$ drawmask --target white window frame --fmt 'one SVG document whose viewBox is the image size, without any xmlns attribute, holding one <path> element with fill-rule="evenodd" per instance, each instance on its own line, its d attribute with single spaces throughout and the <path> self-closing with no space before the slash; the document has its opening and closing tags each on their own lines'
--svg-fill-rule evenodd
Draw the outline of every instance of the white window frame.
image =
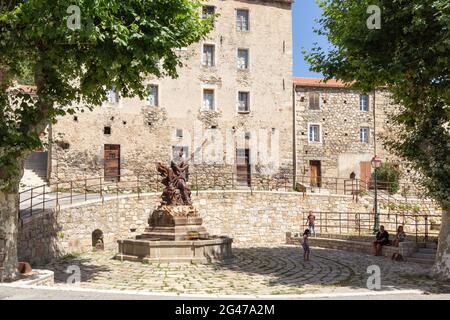
<svg viewBox="0 0 450 320">
<path fill-rule="evenodd" d="M 235 20 L 236 26 L 235 30 L 238 32 L 249 32 L 250 30 L 250 10 L 247 8 L 236 8 L 235 15 Z M 246 11 L 247 13 L 247 28 L 246 30 L 238 29 L 238 12 L 241 11 Z"/>
<path fill-rule="evenodd" d="M 322 142 L 322 125 L 319 123 L 308 123 L 308 143 L 313 144 L 321 144 Z M 311 138 L 311 127 L 313 127 L 314 126 L 318 126 L 319 128 L 319 141 L 312 141 Z"/>
<path fill-rule="evenodd" d="M 362 94 L 360 95 L 359 96 L 359 108 L 360 112 L 369 112 L 370 110 L 370 97 L 371 96 Z M 363 110 L 363 106 L 362 101 L 363 101 L 362 97 L 367 97 L 367 105 L 365 106 L 367 110 Z"/>
<path fill-rule="evenodd" d="M 250 66 L 250 52 L 249 48 L 238 48 L 236 52 L 236 59 L 237 69 L 240 70 L 249 70 Z M 240 62 L 239 51 L 244 51 L 244 49 L 247 53 L 246 66 L 245 68 L 241 68 L 240 66 Z"/>
<path fill-rule="evenodd" d="M 216 93 L 216 89 L 211 87 L 203 87 L 201 91 L 201 110 L 204 111 L 217 111 L 217 102 Z M 205 107 L 205 102 L 204 98 L 205 90 L 208 90 L 213 91 L 213 109 Z"/>
<path fill-rule="evenodd" d="M 361 126 L 359 132 L 359 137 L 360 143 L 369 143 L 370 141 L 370 127 L 366 126 Z M 367 136 L 366 134 L 367 141 L 363 141 L 362 136 L 363 138 L 362 131 L 363 133 L 363 129 L 367 129 Z"/>
<path fill-rule="evenodd" d="M 246 114 L 250 113 L 251 109 L 251 102 L 250 91 L 246 91 L 242 90 L 243 91 L 238 91 L 237 96 L 237 113 L 242 114 Z M 239 97 L 241 93 L 246 93 L 247 95 L 247 110 L 243 111 L 239 108 L 241 104 L 240 103 Z"/>
<path fill-rule="evenodd" d="M 202 47 L 201 48 L 201 64 L 203 68 L 214 68 L 216 65 L 216 45 L 213 43 L 203 43 Z M 208 65 L 206 64 L 205 55 L 205 46 L 208 46 L 213 48 L 212 65 Z"/>
<path fill-rule="evenodd" d="M 147 102 L 149 106 L 154 107 L 158 107 L 159 105 L 159 85 L 157 84 L 148 84 L 147 87 L 148 94 L 147 97 Z M 151 94 L 150 93 L 150 89 L 153 87 L 157 88 L 156 89 L 156 98 L 152 105 L 150 98 Z"/>
</svg>

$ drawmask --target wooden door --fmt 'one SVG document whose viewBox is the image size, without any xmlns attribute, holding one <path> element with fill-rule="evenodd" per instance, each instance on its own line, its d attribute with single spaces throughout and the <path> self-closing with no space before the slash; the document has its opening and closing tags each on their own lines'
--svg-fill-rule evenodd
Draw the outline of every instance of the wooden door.
<svg viewBox="0 0 450 320">
<path fill-rule="evenodd" d="M 371 162 L 369 161 L 364 161 L 360 162 L 360 190 L 363 191 L 368 190 L 369 188 L 370 183 L 371 179 Z"/>
<path fill-rule="evenodd" d="M 236 152 L 236 171 L 237 183 L 240 185 L 250 186 L 251 182 L 251 177 L 250 154 L 250 150 L 248 149 L 237 149 Z"/>
<path fill-rule="evenodd" d="M 321 187 L 321 161 L 312 160 L 311 162 L 310 160 L 310 182 L 311 186 L 316 187 Z"/>
<path fill-rule="evenodd" d="M 114 181 L 120 181 L 120 145 L 104 145 L 104 162 L 105 180 Z"/>
</svg>

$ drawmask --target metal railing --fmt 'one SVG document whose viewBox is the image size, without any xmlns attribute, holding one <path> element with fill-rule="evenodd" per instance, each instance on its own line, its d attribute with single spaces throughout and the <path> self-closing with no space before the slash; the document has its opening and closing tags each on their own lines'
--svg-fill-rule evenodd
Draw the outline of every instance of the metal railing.
<svg viewBox="0 0 450 320">
<path fill-rule="evenodd" d="M 322 212 L 311 212 L 316 216 L 315 225 L 315 232 L 319 234 L 326 234 L 354 236 L 373 236 L 374 218 L 374 213 L 370 212 Z M 390 235 L 392 240 L 395 235 L 399 226 L 403 226 L 408 239 L 417 242 L 426 242 L 431 238 L 438 238 L 439 231 L 430 223 L 431 216 L 426 214 L 403 214 L 397 213 L 389 215 L 382 213 L 378 215 L 379 217 L 380 225 L 384 225 L 385 229 Z M 304 229 L 307 229 L 307 217 L 310 212 L 303 212 Z"/>
<path fill-rule="evenodd" d="M 51 184 L 36 187 L 20 192 L 19 197 L 20 209 L 19 218 L 28 216 L 54 208 L 59 209 L 61 205 L 68 205 L 77 202 L 84 202 L 92 200 L 104 200 L 120 194 L 137 194 L 138 198 L 142 193 L 153 192 L 162 192 L 163 186 L 161 182 L 162 178 L 157 171 L 151 174 L 125 175 L 107 178 L 103 177 L 86 178 L 72 181 L 59 181 Z M 192 192 L 198 192 L 202 190 L 228 190 L 245 189 L 251 191 L 296 191 L 304 196 L 308 193 L 325 193 L 351 195 L 356 198 L 365 193 L 370 194 L 371 187 L 370 183 L 356 179 L 346 179 L 330 177 L 320 177 L 316 185 L 311 185 L 311 178 L 305 176 L 297 177 L 295 187 L 292 175 L 280 174 L 272 176 L 255 173 L 248 175 L 233 172 L 229 173 L 217 172 L 213 173 L 193 172 L 188 175 L 188 185 Z M 388 187 L 391 183 L 379 182 L 378 185 Z M 379 198 L 383 198 L 381 191 Z"/>
<path fill-rule="evenodd" d="M 55 208 L 59 209 L 62 204 L 68 205 L 77 202 L 84 202 L 92 200 L 104 200 L 113 196 L 119 196 L 119 194 L 137 194 L 138 198 L 142 193 L 155 192 L 162 192 L 163 186 L 161 182 L 162 178 L 158 172 L 152 174 L 138 175 L 122 175 L 114 177 L 101 177 L 87 178 L 70 181 L 60 181 L 47 185 L 43 185 L 31 188 L 20 192 L 19 196 L 20 212 L 19 217 L 26 217 L 46 210 Z M 192 192 L 198 192 L 204 190 L 225 190 L 246 189 L 252 192 L 258 190 L 293 191 L 293 183 L 292 176 L 286 175 L 280 175 L 273 177 L 264 175 L 254 174 L 243 177 L 243 175 L 234 173 L 213 173 L 195 172 L 189 174 L 187 180 L 188 186 Z"/>
<path fill-rule="evenodd" d="M 354 196 L 363 195 L 372 192 L 375 188 L 374 182 L 370 179 L 366 180 L 331 177 L 312 177 L 307 175 L 296 176 L 297 189 L 301 190 L 304 189 L 307 191 L 320 193 L 325 192 L 330 192 L 335 194 L 356 195 Z M 377 188 L 380 193 L 393 194 L 396 189 L 399 189 L 395 193 L 405 197 L 418 197 L 423 193 L 420 187 L 414 183 L 377 181 Z"/>
</svg>

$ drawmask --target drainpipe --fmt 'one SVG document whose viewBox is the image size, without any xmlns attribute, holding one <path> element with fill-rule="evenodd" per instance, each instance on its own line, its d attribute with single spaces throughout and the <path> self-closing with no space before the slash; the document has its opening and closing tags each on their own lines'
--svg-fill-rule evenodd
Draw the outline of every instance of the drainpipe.
<svg viewBox="0 0 450 320">
<path fill-rule="evenodd" d="M 372 135 L 374 135 L 373 140 L 374 138 L 374 155 L 377 155 L 377 148 L 376 131 L 376 89 L 374 89 L 373 92 L 373 117 L 374 131 L 373 129 L 374 134 Z"/>
<path fill-rule="evenodd" d="M 293 111 L 293 185 L 294 191 L 296 186 L 297 166 L 297 158 L 296 154 L 297 150 L 296 141 L 297 141 L 296 134 L 296 113 L 295 92 L 295 88 L 296 86 L 294 82 L 293 85 L 292 99 Z"/>
<path fill-rule="evenodd" d="M 48 129 L 48 140 L 47 167 L 47 183 L 50 184 L 50 180 L 52 171 L 52 158 L 53 138 L 53 130 L 52 125 L 50 122 Z"/>
</svg>

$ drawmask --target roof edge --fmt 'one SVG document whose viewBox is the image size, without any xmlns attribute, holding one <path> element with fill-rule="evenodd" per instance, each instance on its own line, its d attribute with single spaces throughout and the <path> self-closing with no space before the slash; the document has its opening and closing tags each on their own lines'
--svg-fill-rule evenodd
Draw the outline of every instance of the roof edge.
<svg viewBox="0 0 450 320">
<path fill-rule="evenodd" d="M 300 86 L 313 87 L 326 87 L 339 88 L 343 88 L 350 87 L 352 83 L 346 83 L 340 80 L 331 79 L 326 81 L 325 80 L 324 78 L 316 78 L 298 77 L 294 77 L 292 82 L 296 85 Z"/>
</svg>

